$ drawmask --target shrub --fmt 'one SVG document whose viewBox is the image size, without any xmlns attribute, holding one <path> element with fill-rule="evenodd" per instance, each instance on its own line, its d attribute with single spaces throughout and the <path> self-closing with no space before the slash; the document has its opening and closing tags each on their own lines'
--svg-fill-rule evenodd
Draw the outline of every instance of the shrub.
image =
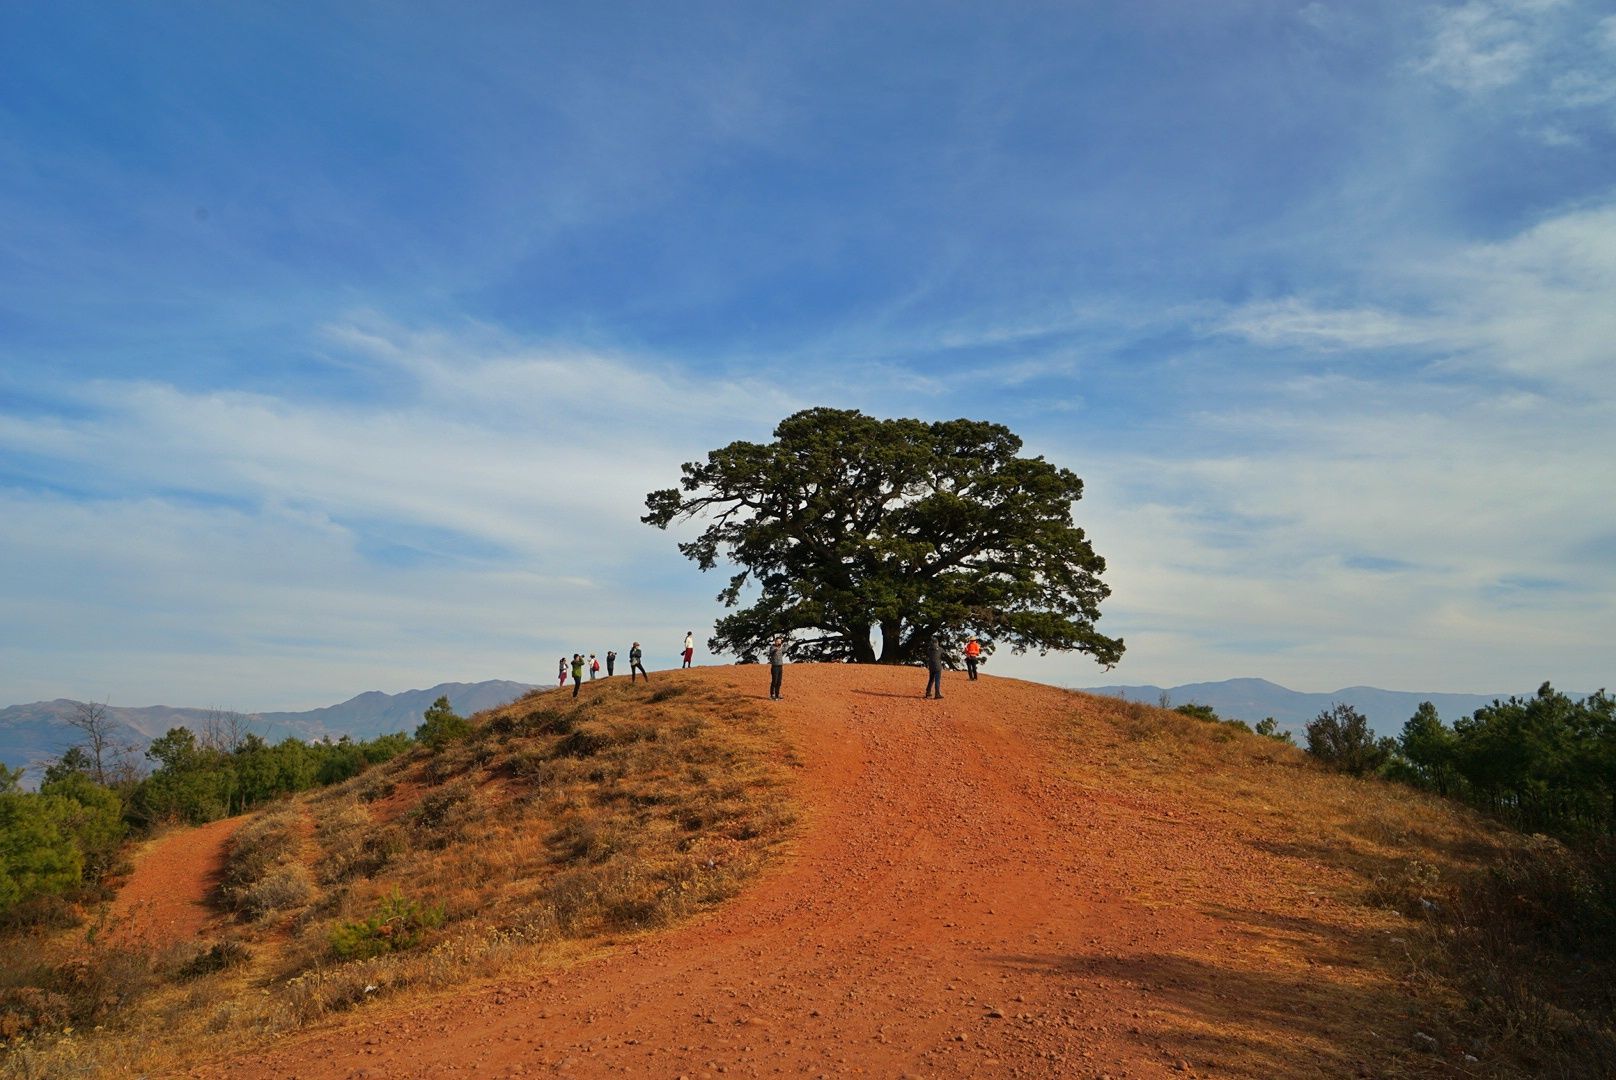
<svg viewBox="0 0 1616 1080">
<path fill-rule="evenodd" d="M 1291 732 L 1279 730 L 1277 721 L 1272 717 L 1267 717 L 1263 721 L 1257 722 L 1253 733 L 1294 746 L 1294 738 Z"/>
<path fill-rule="evenodd" d="M 1351 705 L 1339 703 L 1322 712 L 1306 725 L 1307 747 L 1308 753 L 1331 768 L 1354 775 L 1362 775 L 1376 772 L 1388 761 L 1395 744 L 1391 739 L 1376 739 L 1369 727 L 1367 719 Z"/>
<path fill-rule="evenodd" d="M 241 896 L 240 907 L 247 917 L 255 920 L 262 919 L 275 912 L 305 905 L 312 896 L 313 888 L 307 869 L 298 863 L 278 867 L 248 887 Z"/>
<path fill-rule="evenodd" d="M 84 855 L 74 837 L 71 819 L 79 804 L 59 796 L 7 792 L 0 795 L 0 914 L 33 897 L 64 892 L 80 883 Z"/>
<path fill-rule="evenodd" d="M 382 900 L 376 911 L 361 921 L 342 924 L 332 931 L 330 938 L 331 950 L 339 957 L 346 960 L 369 958 L 414 947 L 422 941 L 428 931 L 443 925 L 444 907 L 424 907 L 417 901 L 405 897 L 396 889 Z"/>
<path fill-rule="evenodd" d="M 479 807 L 475 799 L 475 789 L 470 781 L 463 779 L 428 794 L 404 817 L 419 842 L 430 848 L 443 848 L 460 840 L 464 835 L 466 827 L 479 815 Z"/>
<path fill-rule="evenodd" d="M 416 740 L 434 752 L 440 751 L 451 742 L 465 737 L 472 729 L 468 721 L 456 714 L 451 707 L 446 696 L 441 696 L 424 712 L 424 721 L 415 732 Z"/>
<path fill-rule="evenodd" d="M 252 918 L 260 918 L 269 913 L 306 900 L 311 892 L 307 872 L 296 860 L 302 838 L 302 817 L 296 810 L 284 810 L 261 816 L 243 825 L 233 838 L 220 885 L 220 893 L 237 909 Z"/>
<path fill-rule="evenodd" d="M 371 802 L 391 796 L 397 789 L 396 781 L 390 776 L 379 771 L 368 773 L 360 780 L 355 790 L 359 798 L 366 802 Z"/>
<path fill-rule="evenodd" d="M 250 961 L 251 953 L 242 942 L 232 939 L 226 939 L 198 952 L 182 964 L 179 970 L 181 978 L 192 979 L 216 972 L 230 969 L 244 965 Z"/>
<path fill-rule="evenodd" d="M 1577 851 L 1540 836 L 1451 892 L 1446 902 L 1427 911 L 1437 925 L 1431 941 L 1454 969 L 1468 1006 L 1464 1020 L 1482 1043 L 1497 1038 L 1529 1059 L 1531 1075 L 1585 1077 L 1616 1076 L 1616 996 L 1612 992 L 1610 957 L 1616 954 L 1616 844 L 1598 843 Z"/>
<path fill-rule="evenodd" d="M 68 1024 L 71 1018 L 71 1004 L 64 996 L 36 987 L 27 986 L 0 989 L 0 1043 L 10 1043 L 37 1031 L 57 1030 Z"/>
</svg>

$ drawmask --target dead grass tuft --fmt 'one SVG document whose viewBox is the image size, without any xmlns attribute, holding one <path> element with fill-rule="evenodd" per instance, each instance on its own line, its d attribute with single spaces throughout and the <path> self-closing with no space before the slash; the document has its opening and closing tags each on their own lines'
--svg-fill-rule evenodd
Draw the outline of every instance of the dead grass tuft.
<svg viewBox="0 0 1616 1080">
<path fill-rule="evenodd" d="M 305 906 L 314 894 L 311 873 L 301 860 L 306 824 L 301 810 L 292 805 L 265 813 L 239 828 L 232 841 L 220 885 L 220 893 L 227 903 L 250 919 L 262 919 L 276 912 Z"/>
<path fill-rule="evenodd" d="M 720 691 L 664 685 L 655 693 L 620 682 L 579 701 L 535 694 L 479 717 L 470 735 L 434 755 L 412 754 L 259 815 L 236 831 L 219 890 L 220 904 L 242 920 L 227 939 L 192 945 L 172 956 L 91 957 L 84 968 L 106 984 L 85 991 L 118 1009 L 67 1007 L 75 1027 L 93 1013 L 103 1030 L 65 1037 L 56 986 L 35 972 L 0 981 L 0 1031 L 8 1021 L 19 1035 L 0 1067 L 3 1077 L 159 1072 L 392 995 L 446 988 L 517 965 L 540 965 L 553 950 L 585 947 L 600 936 L 667 925 L 733 895 L 761 868 L 795 822 L 784 794 L 784 748 L 761 714 Z M 333 959 L 333 935 L 345 942 L 389 910 L 430 911 L 411 947 L 344 961 Z M 48 986 L 30 998 L 20 987 Z M 391 933 L 384 917 L 373 935 Z"/>
</svg>

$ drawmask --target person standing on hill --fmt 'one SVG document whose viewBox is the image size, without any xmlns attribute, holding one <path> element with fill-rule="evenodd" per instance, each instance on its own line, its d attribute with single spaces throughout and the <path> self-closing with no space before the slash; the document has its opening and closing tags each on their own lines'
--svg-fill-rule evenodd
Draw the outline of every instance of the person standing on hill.
<svg viewBox="0 0 1616 1080">
<path fill-rule="evenodd" d="M 964 654 L 967 667 L 969 680 L 973 681 L 977 680 L 977 667 L 981 651 L 981 647 L 976 636 L 971 635 L 965 647 Z"/>
<path fill-rule="evenodd" d="M 695 644 L 693 635 L 693 631 L 688 631 L 684 640 L 682 668 L 690 668 L 692 664 Z"/>
<path fill-rule="evenodd" d="M 594 681 L 597 677 L 600 668 L 600 664 L 595 654 L 591 653 L 588 657 L 588 669 L 590 681 Z"/>
<path fill-rule="evenodd" d="M 636 672 L 640 675 L 645 676 L 646 681 L 649 681 L 648 674 L 642 663 L 642 650 L 639 642 L 634 641 L 629 652 L 631 683 L 635 681 Z"/>
<path fill-rule="evenodd" d="M 785 646 L 783 637 L 777 636 L 773 640 L 769 653 L 770 673 L 770 698 L 774 700 L 780 699 L 785 655 Z"/>
<path fill-rule="evenodd" d="M 926 662 L 928 671 L 928 680 L 925 694 L 926 698 L 942 699 L 941 688 L 942 658 L 942 651 L 939 638 L 934 634 L 930 639 L 928 646 Z"/>
<path fill-rule="evenodd" d="M 574 687 L 572 697 L 577 698 L 582 680 L 584 668 L 584 659 L 582 655 L 575 653 L 572 658 L 571 669 L 571 675 Z"/>
<path fill-rule="evenodd" d="M 611 678 L 614 674 L 617 654 L 614 650 L 608 650 L 606 657 L 606 666 L 607 676 Z"/>
<path fill-rule="evenodd" d="M 564 687 L 568 676 L 568 659 L 564 656 L 559 658 L 558 669 L 558 688 Z"/>
</svg>

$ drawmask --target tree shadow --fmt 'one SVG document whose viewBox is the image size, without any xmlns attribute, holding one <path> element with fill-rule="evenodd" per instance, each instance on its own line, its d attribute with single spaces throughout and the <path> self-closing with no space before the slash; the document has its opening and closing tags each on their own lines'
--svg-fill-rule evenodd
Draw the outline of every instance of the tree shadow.
<svg viewBox="0 0 1616 1080">
<path fill-rule="evenodd" d="M 1119 1029 L 1107 1032 L 1120 1042 L 1133 1044 L 1142 1058 L 1155 1059 L 1170 1068 L 1183 1061 L 1193 1072 L 1219 1076 L 1269 1077 L 1382 1075 L 1397 1062 L 1420 1056 L 1427 1070 L 1435 1060 L 1413 1048 L 1406 1003 L 1394 988 L 1357 985 L 1339 980 L 1238 969 L 1191 957 L 1150 952 L 1121 956 L 1001 955 L 995 961 L 1023 978 L 1110 985 L 1126 1019 Z"/>
</svg>

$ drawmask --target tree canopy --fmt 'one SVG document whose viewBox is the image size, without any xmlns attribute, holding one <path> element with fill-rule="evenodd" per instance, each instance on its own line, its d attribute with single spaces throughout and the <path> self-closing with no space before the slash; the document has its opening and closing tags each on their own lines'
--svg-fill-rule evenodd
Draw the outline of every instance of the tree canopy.
<svg viewBox="0 0 1616 1080">
<path fill-rule="evenodd" d="M 1387 738 L 1377 739 L 1365 716 L 1349 704 L 1337 703 L 1306 724 L 1307 751 L 1333 768 L 1356 775 L 1374 774 L 1389 760 L 1395 745 L 1394 741 Z"/>
<path fill-rule="evenodd" d="M 1108 667 L 1120 659 L 1125 645 L 1096 631 L 1100 603 L 1111 591 L 1099 579 L 1106 566 L 1072 518 L 1084 484 L 1078 476 L 1039 457 L 1018 457 L 1023 442 L 1003 425 L 966 419 L 929 423 L 913 419 L 879 420 L 853 410 L 814 408 L 783 419 L 769 444 L 737 441 L 683 466 L 680 486 L 649 493 L 644 521 L 659 528 L 700 516 L 711 518 L 703 533 L 678 547 L 705 572 L 724 558 L 740 568 L 718 598 L 727 607 L 738 607 L 750 583 L 760 590 L 755 601 L 718 621 L 709 647 L 755 660 L 775 634 L 796 634 L 791 651 L 799 658 L 894 663 L 916 660 L 934 633 L 951 642 L 967 632 L 978 635 L 985 655 L 1002 643 L 1017 651 L 1081 650 Z"/>
</svg>

